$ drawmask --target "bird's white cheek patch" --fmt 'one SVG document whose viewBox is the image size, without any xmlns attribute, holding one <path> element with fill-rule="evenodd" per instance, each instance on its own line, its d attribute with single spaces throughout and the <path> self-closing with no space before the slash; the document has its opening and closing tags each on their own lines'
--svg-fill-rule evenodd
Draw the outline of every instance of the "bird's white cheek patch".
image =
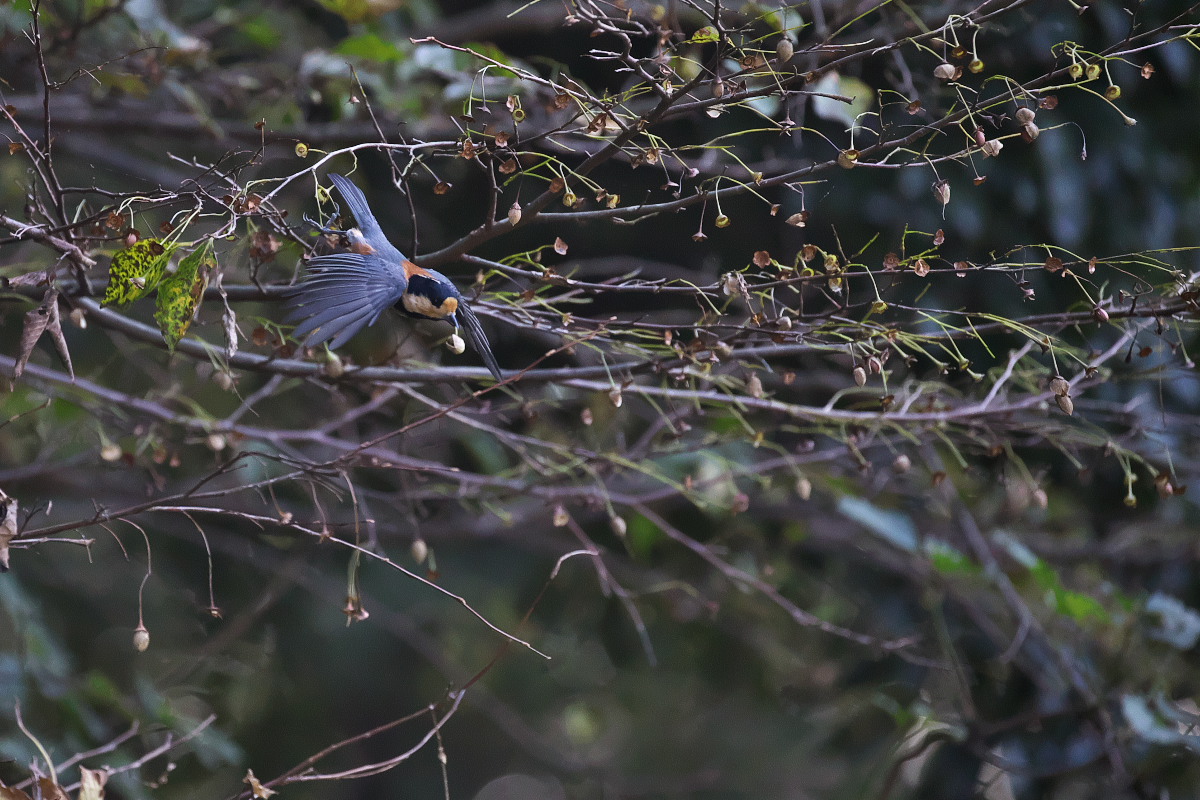
<svg viewBox="0 0 1200 800">
<path fill-rule="evenodd" d="M 411 313 L 439 319 L 444 317 L 451 312 L 447 311 L 445 307 L 437 307 L 426 297 L 409 293 L 403 295 L 402 300 L 405 310 Z"/>
</svg>

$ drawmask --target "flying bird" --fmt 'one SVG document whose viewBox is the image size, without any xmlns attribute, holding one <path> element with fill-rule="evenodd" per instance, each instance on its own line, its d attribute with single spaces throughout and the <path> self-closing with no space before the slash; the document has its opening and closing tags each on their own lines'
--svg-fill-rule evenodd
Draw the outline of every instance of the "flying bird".
<svg viewBox="0 0 1200 800">
<path fill-rule="evenodd" d="M 493 376 L 500 382 L 503 376 L 479 320 L 459 291 L 447 277 L 436 271 L 419 267 L 388 241 L 361 190 L 343 175 L 330 174 L 330 178 L 348 205 L 357 225 L 344 231 L 317 226 L 322 233 L 345 236 L 350 251 L 316 256 L 311 259 L 304 280 L 293 288 L 285 303 L 289 310 L 288 321 L 298 323 L 293 333 L 307 348 L 326 342 L 335 350 L 364 328 L 373 324 L 386 309 L 393 307 L 405 315 L 414 318 L 446 321 L 463 330 Z"/>
</svg>

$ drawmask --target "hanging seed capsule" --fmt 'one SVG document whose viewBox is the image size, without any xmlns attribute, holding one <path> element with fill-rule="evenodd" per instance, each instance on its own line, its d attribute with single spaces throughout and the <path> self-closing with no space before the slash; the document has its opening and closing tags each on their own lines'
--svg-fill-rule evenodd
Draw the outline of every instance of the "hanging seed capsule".
<svg viewBox="0 0 1200 800">
<path fill-rule="evenodd" d="M 780 64 L 790 61 L 794 54 L 794 47 L 789 38 L 785 37 L 779 40 L 776 47 L 776 56 Z"/>
<path fill-rule="evenodd" d="M 140 623 L 138 627 L 135 631 L 133 638 L 133 645 L 136 651 L 140 652 L 144 652 L 148 649 L 150 642 L 150 636 L 148 630 Z"/>
<path fill-rule="evenodd" d="M 345 365 L 341 358 L 335 353 L 331 352 L 324 364 L 323 370 L 328 377 L 336 379 L 342 377 L 345 372 Z"/>
<path fill-rule="evenodd" d="M 867 381 L 867 372 L 863 366 L 860 365 L 853 368 L 852 373 L 855 384 L 859 387 L 863 387 Z"/>
<path fill-rule="evenodd" d="M 892 470 L 897 474 L 903 474 L 909 471 L 911 467 L 911 460 L 906 454 L 899 454 L 894 460 L 892 464 Z"/>
<path fill-rule="evenodd" d="M 1031 122 L 1022 126 L 1022 136 L 1025 141 L 1030 142 L 1037 139 L 1040 134 L 1040 129 L 1035 123 Z"/>
<path fill-rule="evenodd" d="M 1049 383 L 1049 387 L 1056 396 L 1068 396 L 1070 389 L 1070 383 L 1060 376 L 1054 376 Z"/>
<path fill-rule="evenodd" d="M 719 77 L 712 82 L 711 87 L 712 96 L 715 98 L 722 98 L 726 92 L 726 86 L 723 80 Z"/>
<path fill-rule="evenodd" d="M 1121 97 L 1122 91 L 1120 87 L 1116 85 L 1109 85 L 1105 91 L 1105 97 L 1110 100 L 1116 100 Z"/>
<path fill-rule="evenodd" d="M 947 63 L 941 63 L 933 71 L 934 77 L 940 80 L 945 81 L 953 80 L 956 72 L 956 68 L 954 65 Z"/>
<path fill-rule="evenodd" d="M 1055 398 L 1058 405 L 1062 411 L 1068 415 L 1073 415 L 1074 408 L 1072 399 L 1068 396 L 1064 395 Z"/>
<path fill-rule="evenodd" d="M 507 213 L 507 218 L 511 225 L 515 226 L 522 220 L 522 209 L 519 202 L 514 202 Z"/>
<path fill-rule="evenodd" d="M 1035 114 L 1034 110 L 1028 107 L 1021 107 L 1016 110 L 1015 115 L 1015 119 L 1022 124 L 1033 122 L 1035 118 Z"/>
<path fill-rule="evenodd" d="M 737 274 L 733 272 L 725 273 L 723 280 L 723 291 L 728 296 L 736 296 L 741 294 L 741 282 Z"/>
<path fill-rule="evenodd" d="M 465 352 L 465 342 L 463 338 L 456 333 L 451 335 L 447 341 L 448 348 L 454 353 L 460 355 Z"/>
<path fill-rule="evenodd" d="M 977 74 L 983 71 L 985 64 L 981 59 L 976 58 L 970 61 L 968 65 L 968 70 L 973 73 Z"/>
<path fill-rule="evenodd" d="M 414 561 L 418 564 L 423 564 L 428 556 L 429 550 L 427 544 L 423 539 L 418 537 L 412 543 L 410 549 L 410 553 Z"/>
<path fill-rule="evenodd" d="M 811 481 L 805 477 L 800 477 L 796 483 L 796 492 L 800 499 L 806 501 L 810 499 L 813 487 Z"/>
</svg>

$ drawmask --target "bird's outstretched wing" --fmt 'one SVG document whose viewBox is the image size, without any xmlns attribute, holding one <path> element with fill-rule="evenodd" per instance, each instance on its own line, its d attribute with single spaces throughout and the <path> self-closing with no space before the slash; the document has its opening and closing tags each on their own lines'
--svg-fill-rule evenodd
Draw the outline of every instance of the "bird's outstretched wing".
<svg viewBox="0 0 1200 800">
<path fill-rule="evenodd" d="M 503 381 L 504 377 L 493 353 L 487 338 L 477 317 L 465 300 L 460 300 L 455 317 L 462 320 L 463 327 L 472 346 L 479 354 L 492 375 L 499 381 Z"/>
<path fill-rule="evenodd" d="M 406 258 L 388 240 L 371 210 L 366 198 L 360 189 L 346 177 L 332 173 L 328 176 L 338 189 L 351 211 L 357 227 L 368 244 L 380 255 L 386 257 L 394 255 L 402 261 Z"/>
<path fill-rule="evenodd" d="M 363 255 L 352 253 L 337 253 L 314 257 L 309 263 L 308 272 L 304 280 L 293 288 L 284 305 L 290 310 L 288 322 L 299 322 L 294 332 L 296 338 L 305 337 L 304 346 L 313 346 L 329 340 L 331 348 L 338 348 L 363 328 L 374 323 L 383 312 L 399 300 L 408 286 L 402 267 L 376 255 Z"/>
</svg>

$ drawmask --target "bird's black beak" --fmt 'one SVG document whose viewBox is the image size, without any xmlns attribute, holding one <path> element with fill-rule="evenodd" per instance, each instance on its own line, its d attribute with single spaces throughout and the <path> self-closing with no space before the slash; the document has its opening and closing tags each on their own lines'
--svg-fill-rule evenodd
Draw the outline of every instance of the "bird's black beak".
<svg viewBox="0 0 1200 800">
<path fill-rule="evenodd" d="M 499 381 L 503 381 L 504 377 L 496 360 L 486 336 L 478 319 L 471 308 L 464 302 L 459 303 L 457 311 L 452 317 L 457 328 L 460 321 L 471 345 L 479 354 L 492 375 Z"/>
</svg>

